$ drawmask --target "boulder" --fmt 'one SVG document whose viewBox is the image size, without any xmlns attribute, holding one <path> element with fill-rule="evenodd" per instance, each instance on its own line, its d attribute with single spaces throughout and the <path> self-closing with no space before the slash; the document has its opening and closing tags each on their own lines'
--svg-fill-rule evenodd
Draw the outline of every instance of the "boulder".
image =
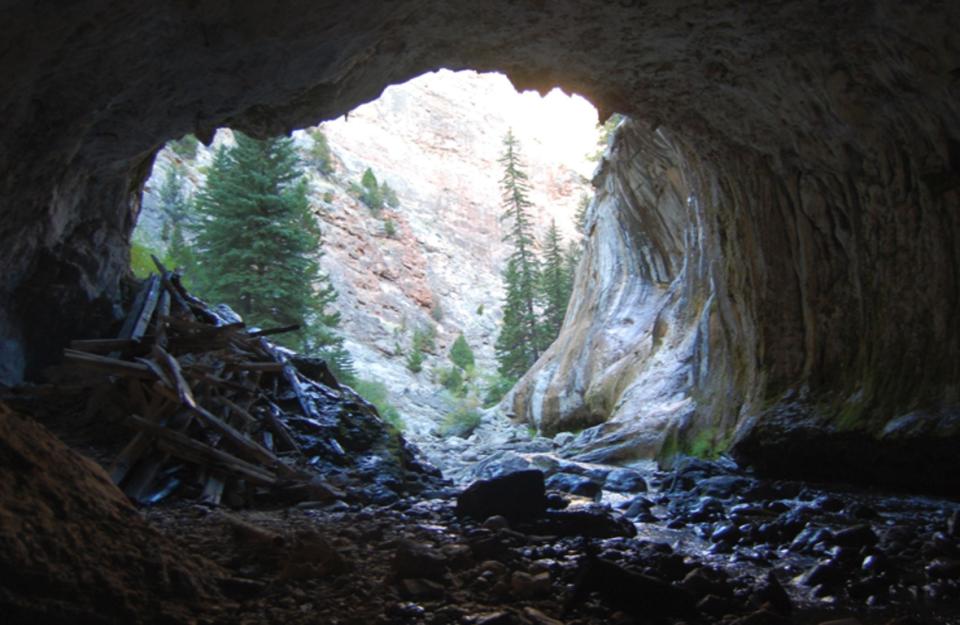
<svg viewBox="0 0 960 625">
<path fill-rule="evenodd" d="M 482 521 L 490 517 L 499 515 L 507 518 L 511 523 L 533 519 L 543 515 L 546 509 L 546 497 L 543 473 L 538 470 L 526 470 L 507 474 L 488 480 L 481 480 L 473 483 L 457 497 L 456 512 L 458 516 L 466 516 Z"/>
</svg>

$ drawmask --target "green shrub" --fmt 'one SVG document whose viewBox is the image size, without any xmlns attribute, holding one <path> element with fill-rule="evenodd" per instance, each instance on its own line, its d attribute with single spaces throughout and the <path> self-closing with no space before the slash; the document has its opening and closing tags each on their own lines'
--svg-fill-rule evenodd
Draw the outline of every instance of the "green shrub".
<svg viewBox="0 0 960 625">
<path fill-rule="evenodd" d="M 331 152 L 328 140 L 321 128 L 317 127 L 308 132 L 313 142 L 311 147 L 308 152 L 308 158 L 310 163 L 314 165 L 321 174 L 327 175 L 333 172 L 333 166 Z"/>
<path fill-rule="evenodd" d="M 449 413 L 445 418 L 439 427 L 440 434 L 447 437 L 454 436 L 465 438 L 469 437 L 481 423 L 482 415 L 475 400 L 468 399 L 458 403 L 453 412 Z"/>
<path fill-rule="evenodd" d="M 463 369 L 469 369 L 475 365 L 475 358 L 473 353 L 463 334 L 461 332 L 453 344 L 450 350 L 450 359 L 454 364 Z"/>
<path fill-rule="evenodd" d="M 483 405 L 486 408 L 492 407 L 501 401 L 501 400 L 512 388 L 516 380 L 502 376 L 498 374 L 488 378 L 485 389 Z"/>
<path fill-rule="evenodd" d="M 185 160 L 193 160 L 196 158 L 200 142 L 193 134 L 188 134 L 179 139 L 169 142 L 167 145 L 173 152 Z"/>
<path fill-rule="evenodd" d="M 374 213 L 378 213 L 383 207 L 384 202 L 380 187 L 375 175 L 372 169 L 368 167 L 363 174 L 361 181 L 361 185 L 360 200 L 371 209 Z"/>
<path fill-rule="evenodd" d="M 334 196 L 334 192 L 329 190 L 323 193 L 323 200 L 324 202 L 329 204 L 333 202 Z"/>
<path fill-rule="evenodd" d="M 455 395 L 459 395 L 464 389 L 464 380 L 462 372 L 459 367 L 455 366 L 447 369 L 441 369 L 439 373 L 439 381 L 441 385 Z"/>
<path fill-rule="evenodd" d="M 384 202 L 391 208 L 398 208 L 400 203 L 395 191 L 389 186 L 387 182 L 383 182 L 380 188 L 380 194 Z"/>
<path fill-rule="evenodd" d="M 394 221 L 390 219 L 386 219 L 383 223 L 383 230 L 385 235 L 389 238 L 393 238 L 397 235 L 397 230 L 396 225 Z"/>
<path fill-rule="evenodd" d="M 156 267 L 151 257 L 151 253 L 159 256 L 156 251 L 151 249 L 141 242 L 136 241 L 132 241 L 130 251 L 130 267 L 134 276 L 140 279 L 144 279 L 152 273 L 156 273 Z"/>
<path fill-rule="evenodd" d="M 418 373 L 422 371 L 423 367 L 424 357 L 424 353 L 415 347 L 406 360 L 406 366 L 408 370 L 414 373 Z"/>
<path fill-rule="evenodd" d="M 476 315 L 480 316 L 484 314 L 485 307 L 484 309 L 484 304 L 481 303 L 476 310 Z"/>
<path fill-rule="evenodd" d="M 413 338 L 413 347 L 415 351 L 434 353 L 436 349 L 435 341 L 437 332 L 436 327 L 431 324 L 428 324 L 415 330 Z"/>
<path fill-rule="evenodd" d="M 396 429 L 402 431 L 405 425 L 401 415 L 398 410 L 389 400 L 389 391 L 382 382 L 362 379 L 356 379 L 354 386 L 354 390 L 370 403 L 375 406 L 381 418 Z"/>
</svg>

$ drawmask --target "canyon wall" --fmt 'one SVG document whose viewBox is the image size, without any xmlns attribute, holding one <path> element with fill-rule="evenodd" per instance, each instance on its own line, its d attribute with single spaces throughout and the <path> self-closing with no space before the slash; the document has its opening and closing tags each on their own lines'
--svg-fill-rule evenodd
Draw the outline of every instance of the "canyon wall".
<svg viewBox="0 0 960 625">
<path fill-rule="evenodd" d="M 769 160 L 744 150 L 707 162 L 683 140 L 640 123 L 623 124 L 596 180 L 598 191 L 588 219 L 587 246 L 564 327 L 556 343 L 519 384 L 512 399 L 514 412 L 548 432 L 583 429 L 569 451 L 590 460 L 623 461 L 684 453 L 709 454 L 728 451 L 772 474 L 846 478 L 954 490 L 953 477 L 941 469 L 957 465 L 953 451 L 960 435 L 960 363 L 953 356 L 960 348 L 957 240 L 960 235 L 957 189 L 923 170 L 922 156 L 938 146 L 945 151 L 950 138 L 915 127 L 904 129 L 896 148 L 869 154 L 848 153 L 850 171 L 809 170 L 793 160 Z"/>
<path fill-rule="evenodd" d="M 596 112 L 586 101 L 554 91 L 546 99 L 533 92 L 517 93 L 504 75 L 442 70 L 387 89 L 380 98 L 320 126 L 331 151 L 331 171 L 322 173 L 311 159 L 313 129 L 293 134 L 303 156 L 312 212 L 317 216 L 325 242 L 320 262 L 339 294 L 333 309 L 341 315 L 338 332 L 344 338 L 360 379 L 383 383 L 405 422 L 407 436 L 419 440 L 430 434 L 457 403 L 441 386 L 437 370 L 450 367 L 449 348 L 462 331 L 476 358 L 473 386 L 479 395 L 496 368 L 494 346 L 499 330 L 503 292 L 501 275 L 510 246 L 504 239 L 500 188 L 502 140 L 511 127 L 519 142 L 530 183 L 531 215 L 535 236 L 541 241 L 553 220 L 567 242 L 580 239 L 573 218 L 583 196 L 592 191 L 588 179 L 595 166 L 588 156 L 597 150 Z M 143 205 L 134 239 L 157 251 L 164 249 L 160 192 L 170 166 L 182 171 L 190 194 L 203 184 L 213 151 L 200 147 L 196 158 L 184 158 L 170 147 L 160 152 L 143 194 Z M 357 186 L 367 168 L 397 193 L 398 204 L 374 211 L 358 200 L 350 185 Z M 427 355 L 421 372 L 411 372 L 406 365 L 415 330 L 429 327 L 436 329 L 435 348 Z M 232 142 L 232 133 L 219 131 L 215 145 Z M 385 231 L 389 221 L 395 231 Z"/>
</svg>

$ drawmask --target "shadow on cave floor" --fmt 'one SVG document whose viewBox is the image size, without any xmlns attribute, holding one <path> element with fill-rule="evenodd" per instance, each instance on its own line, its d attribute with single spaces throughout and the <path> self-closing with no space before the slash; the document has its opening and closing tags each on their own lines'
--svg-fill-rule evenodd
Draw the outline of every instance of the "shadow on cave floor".
<svg viewBox="0 0 960 625">
<path fill-rule="evenodd" d="M 204 562 L 184 573 L 169 566 L 140 580 L 143 587 L 109 585 L 125 609 L 113 612 L 89 594 L 104 584 L 102 577 L 125 579 L 119 572 L 73 575 L 68 599 L 53 603 L 18 592 L 9 579 L 0 578 L 0 604 L 16 622 L 403 623 L 525 624 L 529 625 L 627 623 L 816 624 L 843 617 L 843 624 L 957 623 L 960 517 L 956 503 L 925 497 L 898 496 L 756 478 L 725 461 L 687 460 L 672 473 L 577 464 L 531 448 L 535 441 L 517 439 L 478 463 L 477 476 L 489 478 L 487 492 L 474 493 L 470 509 L 476 518 L 460 516 L 467 497 L 449 486 L 379 504 L 362 499 L 360 483 L 345 487 L 343 496 L 333 501 L 278 505 L 210 506 L 175 497 L 141 509 L 133 526 L 145 520 L 156 541 Z M 22 412 L 33 414 L 70 446 L 107 467 L 126 439 L 109 420 L 85 417 L 85 405 L 95 396 L 87 386 L 72 388 L 32 387 L 9 393 L 2 399 Z M 37 527 L 20 532 L 26 549 L 45 549 L 46 557 L 18 562 L 18 550 L 6 550 L 4 570 L 14 565 L 25 578 L 54 577 L 50 564 L 82 549 L 89 560 L 122 570 L 129 563 L 108 555 L 97 533 L 107 530 L 125 550 L 127 527 L 90 522 L 82 544 L 70 535 L 31 542 Z M 0 506 L 30 519 L 33 506 L 50 504 L 21 490 L 14 505 L 9 497 Z M 65 476 L 62 487 L 82 498 L 106 497 Z M 532 467 L 542 470 L 539 489 L 504 476 L 530 476 Z M 539 497 L 545 508 L 534 518 L 517 513 Z M 29 464 L 31 449 L 3 455 L 7 471 L 14 457 Z M 85 518 L 86 510 L 66 509 L 66 518 Z M 149 555 L 153 542 L 139 546 Z M 51 584 L 53 596 L 64 589 Z"/>
</svg>

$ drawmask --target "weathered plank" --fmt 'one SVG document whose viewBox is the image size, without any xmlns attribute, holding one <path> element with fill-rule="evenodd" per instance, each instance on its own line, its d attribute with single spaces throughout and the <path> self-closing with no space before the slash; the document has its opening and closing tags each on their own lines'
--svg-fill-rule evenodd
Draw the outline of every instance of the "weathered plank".
<svg viewBox="0 0 960 625">
<path fill-rule="evenodd" d="M 68 348 L 64 350 L 64 358 L 74 363 L 103 370 L 120 375 L 150 379 L 154 379 L 158 376 L 150 367 L 142 363 L 123 360 L 106 356 L 97 355 Z"/>
<path fill-rule="evenodd" d="M 150 422 L 136 415 L 130 415 L 129 422 L 146 432 L 157 437 L 157 446 L 162 450 L 185 461 L 231 473 L 260 485 L 274 485 L 277 480 L 276 475 L 271 471 L 240 459 L 226 452 L 212 447 L 179 433 Z"/>
</svg>

